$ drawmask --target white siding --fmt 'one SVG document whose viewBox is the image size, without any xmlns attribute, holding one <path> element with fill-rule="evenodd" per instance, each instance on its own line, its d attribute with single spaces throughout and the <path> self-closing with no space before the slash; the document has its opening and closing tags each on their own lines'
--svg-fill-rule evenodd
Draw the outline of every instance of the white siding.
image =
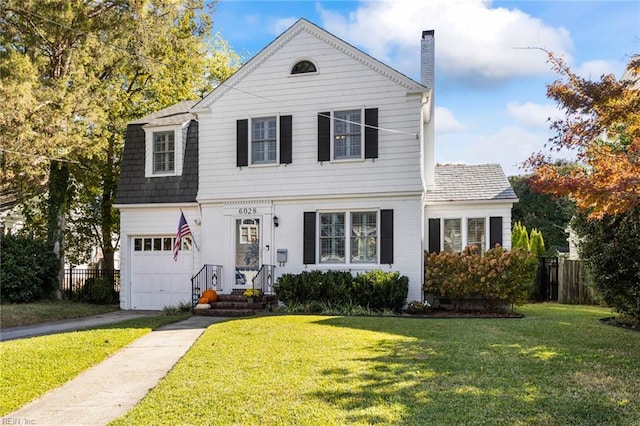
<svg viewBox="0 0 640 426">
<path fill-rule="evenodd" d="M 200 117 L 200 184 L 198 197 L 199 201 L 284 196 L 405 192 L 422 190 L 420 166 L 420 141 L 416 136 L 420 131 L 420 95 L 407 95 L 407 90 L 392 80 L 310 34 L 303 31 L 239 82 L 236 88 L 229 90 L 211 105 L 211 114 Z M 358 161 L 318 163 L 317 158 L 317 114 L 321 112 L 362 108 L 378 108 L 379 126 L 407 133 L 379 131 L 379 159 Z M 236 168 L 236 120 L 271 115 L 292 115 L 293 127 L 292 164 Z M 290 75 L 289 70 L 302 53 L 316 63 L 319 70 L 318 74 Z"/>
<path fill-rule="evenodd" d="M 203 263 L 221 263 L 223 267 L 225 287 L 224 292 L 230 291 L 234 277 L 235 264 L 234 251 L 235 219 L 249 217 L 240 213 L 240 209 L 244 207 L 257 209 L 257 214 L 252 215 L 261 219 L 262 227 L 261 247 L 263 259 L 263 263 L 277 265 L 276 256 L 277 249 L 288 249 L 288 258 L 286 264 L 276 268 L 276 277 L 286 273 L 300 273 L 306 270 L 349 270 L 354 274 L 373 269 L 381 269 L 385 271 L 398 271 L 409 278 L 410 287 L 408 301 L 421 300 L 422 272 L 422 230 L 421 201 L 420 197 L 378 197 L 374 198 L 320 200 L 280 201 L 249 200 L 223 205 L 203 205 L 202 210 L 203 219 L 202 228 L 204 232 L 201 244 Z M 334 211 L 373 210 L 377 211 L 383 209 L 394 209 L 394 264 L 323 264 L 303 265 L 303 213 L 309 211 Z M 274 228 L 272 219 L 275 214 L 279 220 L 279 226 Z"/>
<path fill-rule="evenodd" d="M 124 207 L 120 206 L 121 260 L 120 270 L 121 278 L 120 305 L 121 309 L 133 309 L 131 297 L 133 283 L 131 265 L 132 256 L 131 237 L 162 236 L 175 237 L 180 217 L 180 207 L 165 206 L 161 207 Z M 193 234 L 193 238 L 199 246 L 201 242 L 201 231 L 200 226 L 196 225 L 196 219 L 200 220 L 197 208 L 182 207 L 183 212 Z M 191 275 L 197 271 L 202 263 L 199 250 L 195 246 L 192 255 Z M 184 300 L 174 300 L 171 304 L 177 304 Z"/>
<path fill-rule="evenodd" d="M 451 219 L 458 218 L 463 219 L 463 247 L 466 240 L 466 232 L 465 227 L 466 219 L 473 218 L 485 218 L 487 242 L 489 241 L 489 217 L 502 217 L 502 234 L 503 246 L 506 250 L 511 248 L 511 213 L 512 203 L 488 203 L 478 202 L 476 203 L 452 203 L 429 205 L 425 207 L 424 223 L 425 227 L 424 239 L 428 242 L 428 222 L 429 218 Z M 486 250 L 491 247 L 485 247 Z"/>
</svg>

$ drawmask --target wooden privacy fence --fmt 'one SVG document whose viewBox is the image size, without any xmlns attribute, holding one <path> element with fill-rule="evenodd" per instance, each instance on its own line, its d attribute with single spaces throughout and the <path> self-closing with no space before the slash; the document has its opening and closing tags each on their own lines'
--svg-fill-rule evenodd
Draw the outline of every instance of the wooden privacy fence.
<svg viewBox="0 0 640 426">
<path fill-rule="evenodd" d="M 593 289 L 587 285 L 587 279 L 585 267 L 583 262 L 579 260 L 571 260 L 558 258 L 558 303 L 565 304 L 595 304 L 595 293 Z"/>
</svg>

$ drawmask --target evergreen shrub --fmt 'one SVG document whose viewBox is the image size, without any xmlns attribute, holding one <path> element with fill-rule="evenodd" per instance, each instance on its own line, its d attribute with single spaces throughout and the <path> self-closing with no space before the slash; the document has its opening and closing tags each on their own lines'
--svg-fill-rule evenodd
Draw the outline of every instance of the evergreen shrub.
<svg viewBox="0 0 640 426">
<path fill-rule="evenodd" d="M 355 277 L 345 271 L 319 271 L 315 270 L 298 274 L 285 274 L 279 277 L 274 287 L 278 299 L 286 305 L 307 305 L 313 302 L 326 306 L 358 306 L 381 311 L 386 309 L 400 312 L 406 300 L 408 292 L 408 278 L 396 272 L 386 272 L 374 270 L 359 274 Z"/>
<path fill-rule="evenodd" d="M 59 262 L 51 247 L 44 240 L 18 235 L 5 235 L 0 237 L 0 292 L 3 302 L 18 303 L 26 303 L 51 298 L 58 284 Z"/>
</svg>

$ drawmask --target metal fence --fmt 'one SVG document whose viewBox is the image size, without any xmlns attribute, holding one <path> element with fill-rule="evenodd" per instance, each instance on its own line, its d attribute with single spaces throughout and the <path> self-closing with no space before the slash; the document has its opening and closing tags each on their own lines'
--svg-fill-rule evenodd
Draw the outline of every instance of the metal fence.
<svg viewBox="0 0 640 426">
<path fill-rule="evenodd" d="M 61 290 L 65 298 L 93 303 L 108 304 L 119 303 L 120 281 L 120 271 L 113 269 L 92 269 L 66 268 L 64 271 L 64 278 L 61 285 Z"/>
</svg>

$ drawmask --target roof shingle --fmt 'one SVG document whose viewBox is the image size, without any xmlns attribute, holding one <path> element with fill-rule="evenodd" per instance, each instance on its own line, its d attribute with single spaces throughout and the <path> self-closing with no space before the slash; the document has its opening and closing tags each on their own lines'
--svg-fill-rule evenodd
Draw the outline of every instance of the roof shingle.
<svg viewBox="0 0 640 426">
<path fill-rule="evenodd" d="M 456 164 L 437 164 L 435 171 L 435 190 L 427 192 L 425 200 L 431 202 L 468 201 L 507 200 L 516 201 L 517 197 L 499 164 L 482 164 L 478 165 Z"/>
</svg>

